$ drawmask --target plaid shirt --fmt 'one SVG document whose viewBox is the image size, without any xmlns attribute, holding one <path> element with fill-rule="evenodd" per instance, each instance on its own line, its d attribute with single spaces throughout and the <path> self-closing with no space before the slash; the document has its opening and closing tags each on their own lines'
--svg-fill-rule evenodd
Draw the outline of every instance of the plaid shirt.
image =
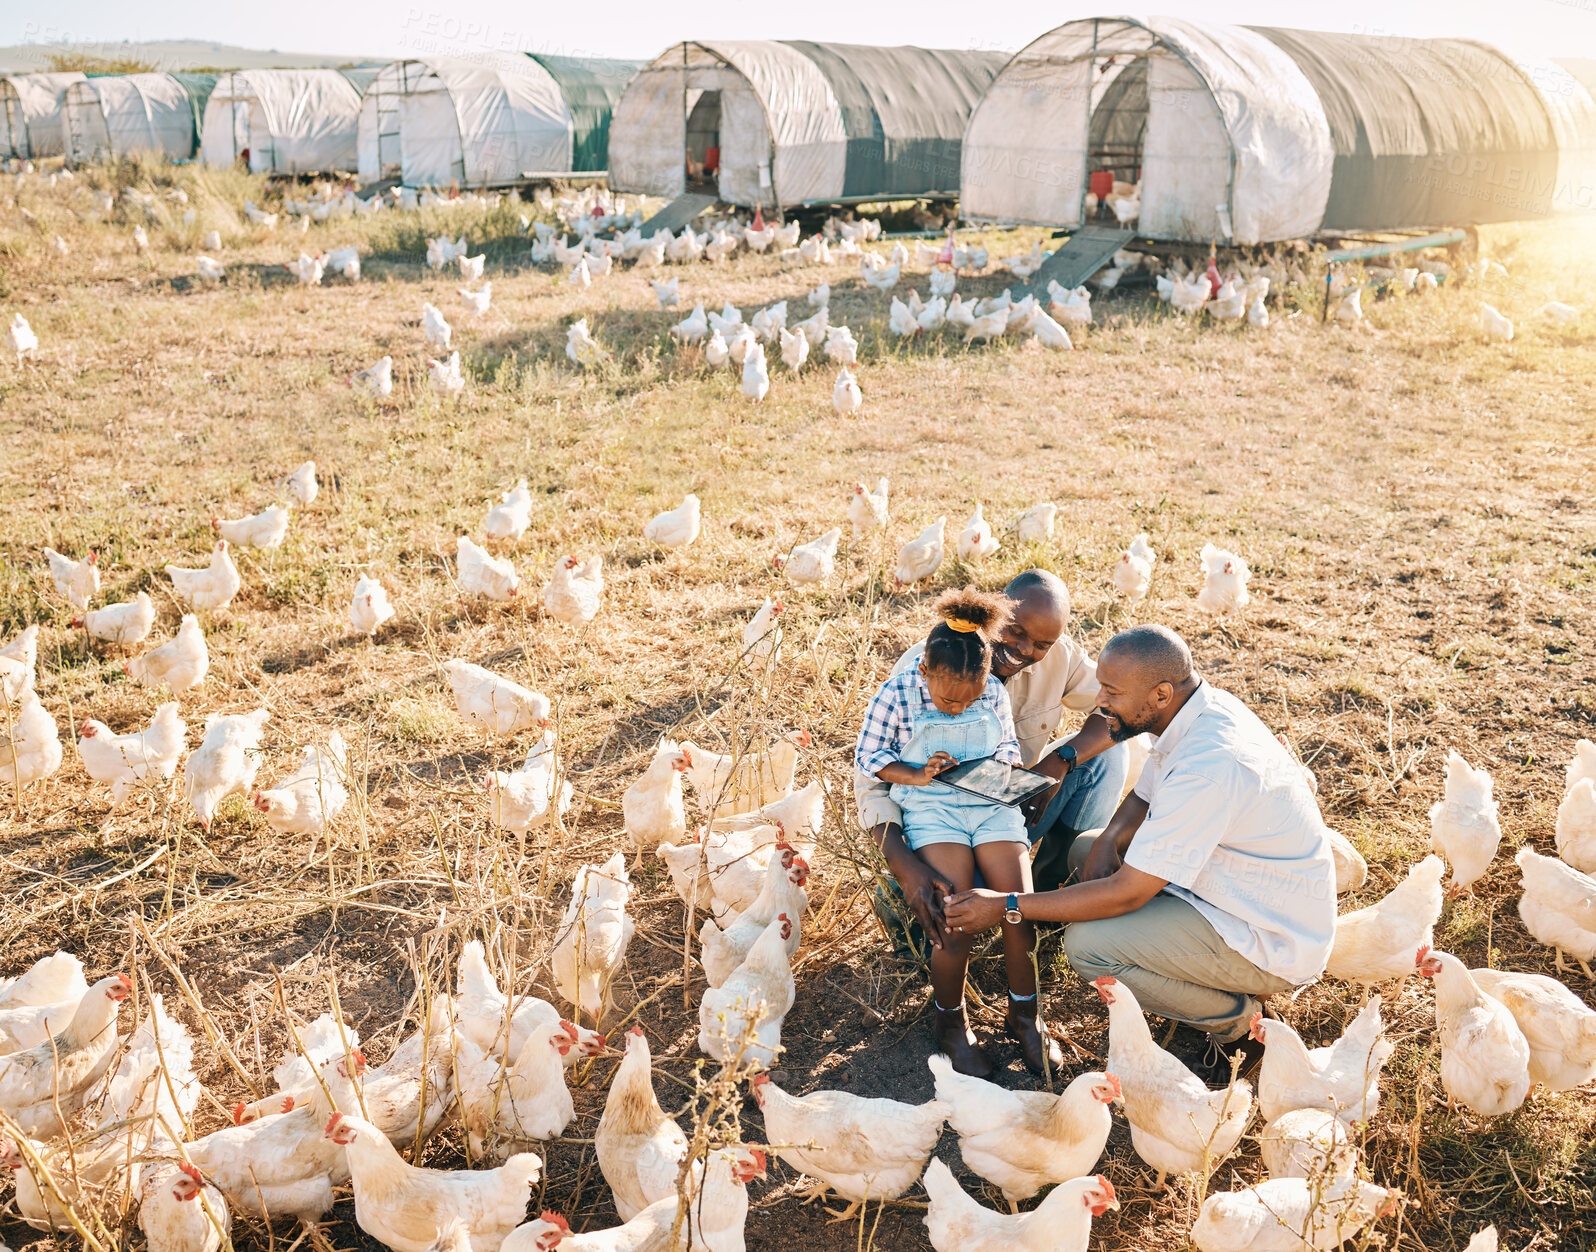
<svg viewBox="0 0 1596 1252">
<path fill-rule="evenodd" d="M 910 666 L 888 678 L 869 703 L 856 748 L 855 764 L 860 771 L 873 776 L 885 766 L 902 759 L 901 754 L 912 738 L 915 720 L 924 713 L 937 711 L 918 666 Z M 1022 763 L 1008 695 L 1002 683 L 989 674 L 984 692 L 970 708 L 990 710 L 997 719 L 1002 737 L 992 756 L 1015 767 Z"/>
</svg>

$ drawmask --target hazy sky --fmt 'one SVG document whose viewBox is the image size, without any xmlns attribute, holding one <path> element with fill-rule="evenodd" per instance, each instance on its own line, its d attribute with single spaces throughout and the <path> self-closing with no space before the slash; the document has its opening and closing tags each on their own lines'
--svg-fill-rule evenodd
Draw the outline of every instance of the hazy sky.
<svg viewBox="0 0 1596 1252">
<path fill-rule="evenodd" d="M 52 6 L 18 0 L 0 0 L 0 44 L 36 42 L 96 42 L 189 38 L 278 50 L 382 57 L 494 47 L 644 58 L 683 38 L 809 38 L 847 42 L 1014 49 L 1070 17 L 1125 12 L 1111 5 L 1054 8 L 1044 5 L 1006 4 L 996 11 L 962 0 L 835 6 L 762 0 L 703 6 L 713 16 L 697 16 L 669 0 L 608 0 L 604 3 L 544 5 L 521 0 L 417 0 L 413 3 L 365 0 L 281 0 L 197 4 L 192 0 L 75 0 Z M 1596 57 L 1596 0 L 1425 0 L 1421 3 L 1366 0 L 1308 3 L 1297 0 L 1157 0 L 1146 11 L 1214 21 L 1415 36 L 1464 35 L 1508 43 L 1547 55 Z"/>
</svg>

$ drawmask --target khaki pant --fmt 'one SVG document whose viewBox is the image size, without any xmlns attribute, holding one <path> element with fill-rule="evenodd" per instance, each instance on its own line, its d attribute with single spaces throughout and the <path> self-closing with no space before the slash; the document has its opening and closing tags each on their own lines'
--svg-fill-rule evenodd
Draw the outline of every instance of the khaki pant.
<svg viewBox="0 0 1596 1252">
<path fill-rule="evenodd" d="M 1187 901 L 1162 892 L 1137 910 L 1114 918 L 1072 923 L 1065 928 L 1064 945 L 1071 967 L 1086 981 L 1107 975 L 1126 984 L 1146 1012 L 1208 1032 L 1222 1043 L 1242 1037 L 1260 1006 L 1255 997 L 1292 990 L 1292 984 L 1261 969 L 1230 948 L 1198 910 Z M 1067 855 L 1072 870 L 1078 875 L 1098 832 L 1077 836 Z"/>
</svg>

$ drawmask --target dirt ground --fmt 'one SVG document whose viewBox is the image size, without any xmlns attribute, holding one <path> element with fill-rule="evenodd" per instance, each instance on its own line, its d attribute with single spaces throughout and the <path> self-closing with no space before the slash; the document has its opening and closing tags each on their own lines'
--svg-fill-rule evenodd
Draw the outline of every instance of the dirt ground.
<svg viewBox="0 0 1596 1252">
<path fill-rule="evenodd" d="M 863 705 L 900 650 L 925 633 L 934 594 L 969 580 L 994 588 L 1033 564 L 1059 572 L 1075 597 L 1071 630 L 1092 652 L 1128 621 L 1163 621 L 1188 638 L 1203 673 L 1292 739 L 1317 775 L 1323 812 L 1370 860 L 1370 881 L 1343 909 L 1373 902 L 1423 854 L 1449 748 L 1492 772 L 1504 830 L 1503 850 L 1473 894 L 1447 903 L 1435 942 L 1473 965 L 1555 972 L 1517 918 L 1516 846 L 1550 851 L 1565 762 L 1596 719 L 1591 411 L 1596 410 L 1591 310 L 1567 326 L 1533 314 L 1549 298 L 1580 305 L 1596 229 L 1577 223 L 1498 228 L 1484 242 L 1511 276 L 1366 304 L 1361 326 L 1321 325 L 1314 284 L 1279 292 L 1267 331 L 1177 319 L 1139 288 L 1094 301 L 1096 321 L 1071 354 L 1007 342 L 967 350 L 949 334 L 904 343 L 887 335 L 887 301 L 844 263 L 825 269 L 754 256 L 679 269 L 684 307 L 666 314 L 629 269 L 579 292 L 528 262 L 514 207 L 446 210 L 313 227 L 308 243 L 363 242 L 365 281 L 299 289 L 281 267 L 307 240 L 250 227 L 237 210 L 259 183 L 181 173 L 198 219 L 185 227 L 164 201 L 147 256 L 130 243 L 131 205 L 90 223 L 86 188 L 2 181 L 0 313 L 24 312 L 42 342 L 35 360 L 0 363 L 0 640 L 41 622 L 40 696 L 64 730 L 92 715 L 119 732 L 145 725 L 160 696 L 126 680 L 119 657 L 87 646 L 49 580 L 41 548 L 100 552 L 103 604 L 149 590 L 163 641 L 180 617 L 163 565 L 203 563 L 211 518 L 258 511 L 301 460 L 316 459 L 323 492 L 275 553 L 240 553 L 244 592 L 204 622 L 213 665 L 202 689 L 180 697 L 194 747 L 205 713 L 271 709 L 261 782 L 285 776 L 303 746 L 341 728 L 363 785 L 327 852 L 275 836 L 250 807 L 229 800 L 207 837 L 178 797 L 138 793 L 115 812 L 75 756 L 0 814 L 0 977 L 60 946 L 81 956 L 91 975 L 137 968 L 200 1039 L 206 1131 L 249 1091 L 172 977 L 180 969 L 244 1071 L 259 1085 L 288 1039 L 278 992 L 306 1020 L 328 1008 L 330 979 L 374 1062 L 387 1055 L 424 983 L 451 986 L 460 944 L 481 936 L 521 987 L 555 998 L 545 959 L 576 868 L 621 846 L 620 797 L 665 734 L 724 751 L 802 726 L 815 737 L 798 770 L 829 796 L 780 1072 L 787 1087 L 929 1099 L 924 981 L 891 954 L 867 905 L 876 866 L 852 819 L 847 766 Z M 1361 1162 L 1409 1203 L 1381 1227 L 1388 1249 L 1459 1250 L 1488 1221 L 1514 1250 L 1596 1247 L 1596 1101 L 1590 1090 L 1536 1098 L 1494 1122 L 1445 1104 L 1429 987 L 1411 978 L 1385 1007 L 1397 1046 Z M 834 370 L 812 361 L 796 381 L 773 359 L 771 393 L 759 407 L 665 332 L 695 302 L 799 306 L 819 281 L 861 342 L 862 413 L 841 420 L 829 404 Z M 562 823 L 519 840 L 493 830 L 482 775 L 520 760 L 526 741 L 485 745 L 457 719 L 440 662 L 473 659 L 550 695 L 576 802 Z M 644 1025 L 668 1109 L 690 1095 L 702 974 L 683 958 L 683 909 L 660 862 L 646 857 L 634 873 L 637 929 L 606 1025 Z M 795 1172 L 775 1162 L 749 1213 L 747 1247 L 760 1251 L 927 1247 L 919 1191 L 846 1224 L 793 1199 Z M 952 540 L 977 500 L 995 523 L 1042 499 L 1062 506 L 1053 538 L 895 592 L 887 581 L 898 545 L 944 514 Z M 1103 1166 L 1123 1204 L 1094 1225 L 1094 1249 L 1183 1248 L 1204 1190 L 1191 1178 L 1156 1196 L 1119 1117 Z M 590 1144 L 615 1058 L 576 1072 L 576 1122 L 544 1151 L 547 1176 L 533 1201 L 593 1230 L 616 1220 Z M 534 493 L 533 526 L 512 550 L 524 593 L 511 607 L 463 601 L 452 581 L 454 543 L 519 475 Z M 853 482 L 891 478 L 891 532 L 842 549 L 834 582 L 814 591 L 785 586 L 768 558 L 843 521 Z M 1072 1073 L 1104 1056 L 1107 1014 L 1062 962 L 1056 934 L 1045 942 L 1045 1013 L 1070 1044 Z M 604 611 L 579 634 L 540 614 L 540 589 L 564 552 L 605 555 Z M 447 227 L 487 252 L 494 307 L 476 326 L 460 310 L 457 277 L 424 269 L 424 237 Z M 1224 623 L 1196 610 L 1199 547 L 1211 539 L 1251 562 L 1253 605 Z M 469 385 L 456 402 L 429 393 L 418 317 L 427 299 L 454 322 Z M 1285 1011 L 1311 1045 L 1332 1039 L 1356 1009 L 1357 989 L 1321 981 Z M 778 588 L 787 600 L 783 659 L 767 674 L 738 663 L 742 624 Z M 663 554 L 641 539 L 642 523 L 692 490 L 704 501 L 704 534 L 691 548 Z M 1160 554 L 1150 595 L 1133 613 L 1112 595 L 1111 565 L 1139 530 Z M 370 642 L 347 628 L 348 594 L 361 571 L 383 579 L 399 615 Z M 564 328 L 583 315 L 615 360 L 585 374 L 564 359 Z M 996 1039 L 1001 968 L 987 955 L 974 968 L 980 1032 Z M 383 353 L 394 355 L 395 397 L 377 405 L 344 384 Z M 199 284 L 191 257 L 211 225 L 223 230 L 226 282 Z M 1218 1191 L 1263 1176 L 1251 1139 L 1209 1182 Z M 1483 298 L 1519 323 L 1512 344 L 1486 343 L 1477 323 Z M 372 1248 L 344 1198 L 326 1231 L 336 1248 Z M 238 1248 L 286 1247 L 295 1232 L 235 1221 Z M 459 1164 L 461 1135 L 451 1128 L 426 1146 L 426 1164 Z M 45 1246 L 37 1231 L 0 1219 L 0 1237 L 16 1249 Z M 1026 231 L 988 237 L 994 259 L 1030 246 Z M 996 272 L 959 281 L 966 298 L 1006 286 Z M 1003 1083 L 1036 1085 L 1000 1042 Z M 1181 1031 L 1171 1046 L 1196 1060 L 1201 1042 Z M 751 1100 L 741 1115 L 750 1142 L 762 1134 Z M 1577 970 L 1565 979 L 1589 1003 L 1594 989 Z"/>
</svg>

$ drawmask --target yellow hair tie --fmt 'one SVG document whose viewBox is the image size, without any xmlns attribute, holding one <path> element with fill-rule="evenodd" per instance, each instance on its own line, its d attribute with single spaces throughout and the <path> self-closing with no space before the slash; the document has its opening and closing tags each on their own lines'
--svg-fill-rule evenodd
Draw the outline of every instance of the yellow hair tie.
<svg viewBox="0 0 1596 1252">
<path fill-rule="evenodd" d="M 980 627 L 977 623 L 964 619 L 951 617 L 946 619 L 946 625 L 952 630 L 958 633 L 974 633 L 979 631 Z"/>
</svg>

